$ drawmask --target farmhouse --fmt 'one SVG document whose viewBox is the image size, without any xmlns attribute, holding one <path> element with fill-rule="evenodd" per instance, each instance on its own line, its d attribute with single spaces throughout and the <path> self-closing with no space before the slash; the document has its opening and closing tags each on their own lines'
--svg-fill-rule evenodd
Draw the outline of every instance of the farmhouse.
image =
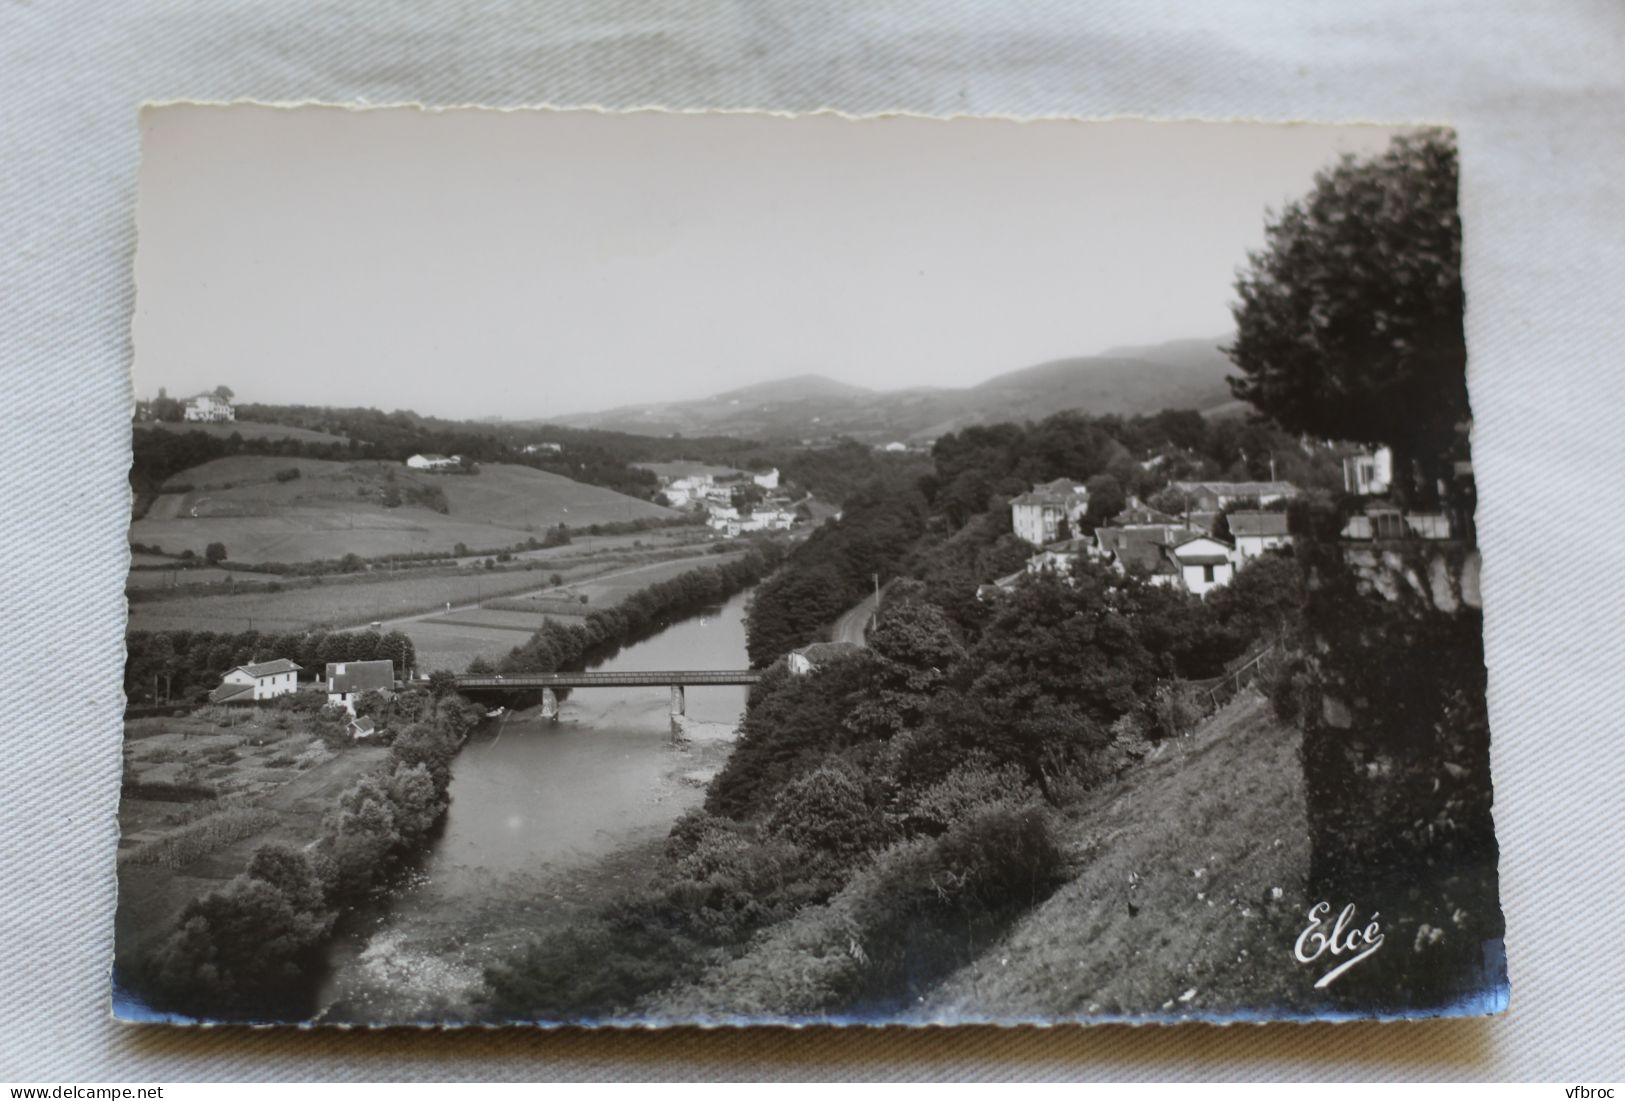
<svg viewBox="0 0 1625 1101">
<path fill-rule="evenodd" d="M 752 475 L 752 480 L 758 486 L 767 490 L 774 490 L 779 488 L 780 474 L 777 468 L 773 468 L 768 473 Z"/>
<path fill-rule="evenodd" d="M 211 394 L 203 394 L 187 400 L 184 407 L 183 416 L 184 420 L 198 422 L 227 422 L 235 420 L 235 410 L 231 404 Z"/>
<path fill-rule="evenodd" d="M 356 697 L 367 691 L 391 692 L 395 686 L 393 661 L 379 660 L 326 663 L 326 678 L 329 704 L 341 706 L 354 715 Z"/>
<path fill-rule="evenodd" d="M 372 737 L 377 732 L 373 719 L 369 717 L 358 718 L 352 717 L 346 725 L 346 730 L 354 740 L 360 740 Z"/>
<path fill-rule="evenodd" d="M 522 453 L 529 454 L 547 453 L 560 454 L 563 450 L 562 445 L 556 442 L 545 442 L 525 445 Z"/>
<path fill-rule="evenodd" d="M 414 454 L 405 460 L 405 465 L 412 469 L 425 470 L 442 470 L 455 468 L 461 466 L 462 460 L 460 456 L 446 456 L 435 454 Z"/>
<path fill-rule="evenodd" d="M 247 703 L 297 692 L 297 675 L 301 667 L 286 659 L 279 658 L 265 662 L 239 666 L 224 674 L 221 686 L 211 692 L 209 698 L 212 703 Z"/>
<path fill-rule="evenodd" d="M 1277 512 L 1237 511 L 1227 517 L 1239 565 L 1268 551 L 1291 545 L 1293 540 L 1289 533 L 1286 514 Z"/>
<path fill-rule="evenodd" d="M 1185 496 L 1191 509 L 1207 511 L 1219 511 L 1241 502 L 1264 506 L 1295 497 L 1298 489 L 1290 483 L 1278 481 L 1255 482 L 1176 481 L 1170 483 L 1169 489 Z"/>
<path fill-rule="evenodd" d="M 1071 530 L 1088 510 L 1088 496 L 1086 487 L 1064 478 L 1037 486 L 1011 501 L 1013 531 L 1016 536 L 1037 546 L 1044 546 L 1072 533 L 1062 532 L 1062 522 Z"/>
<path fill-rule="evenodd" d="M 862 652 L 862 647 L 852 642 L 820 642 L 790 652 L 786 659 L 789 672 L 794 675 L 805 675 L 813 672 L 831 661 L 853 654 Z"/>
</svg>

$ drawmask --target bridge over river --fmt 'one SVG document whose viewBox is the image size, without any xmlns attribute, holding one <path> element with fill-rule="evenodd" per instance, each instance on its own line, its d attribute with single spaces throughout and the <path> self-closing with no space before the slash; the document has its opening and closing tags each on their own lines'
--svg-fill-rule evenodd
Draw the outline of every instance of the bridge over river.
<svg viewBox="0 0 1625 1101">
<path fill-rule="evenodd" d="M 751 685 L 760 681 L 764 673 L 754 670 L 665 670 L 660 671 L 560 672 L 496 675 L 462 675 L 455 678 L 456 689 L 465 692 L 492 692 L 541 691 L 543 700 L 543 717 L 556 720 L 558 716 L 557 688 L 573 688 L 663 686 L 670 687 L 672 716 L 684 715 L 686 709 L 685 688 L 689 686 L 714 685 Z"/>
</svg>

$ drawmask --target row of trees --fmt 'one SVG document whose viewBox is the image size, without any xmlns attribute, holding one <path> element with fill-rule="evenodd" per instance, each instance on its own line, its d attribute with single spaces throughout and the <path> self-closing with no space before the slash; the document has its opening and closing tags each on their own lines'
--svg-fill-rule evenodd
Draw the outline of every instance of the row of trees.
<svg viewBox="0 0 1625 1101">
<path fill-rule="evenodd" d="M 421 688 L 399 696 L 394 705 L 397 716 L 415 711 L 416 719 L 396 734 L 387 763 L 343 792 L 315 844 L 301 848 L 274 842 L 257 848 L 242 875 L 194 899 L 180 913 L 174 931 L 152 955 L 120 964 L 155 1008 L 211 1019 L 267 1021 L 299 1020 L 308 1017 L 314 982 L 322 967 L 321 953 L 341 910 L 392 882 L 403 867 L 420 854 L 446 808 L 451 762 L 464 736 L 480 718 L 481 710 L 454 695 L 437 697 Z"/>
<path fill-rule="evenodd" d="M 603 648 L 621 645 L 660 625 L 673 616 L 716 603 L 759 581 L 778 565 L 783 552 L 776 542 L 763 541 L 755 545 L 743 558 L 713 566 L 700 567 L 664 581 L 657 582 L 627 596 L 614 607 L 596 610 L 569 626 L 550 618 L 534 635 L 495 664 L 478 657 L 468 666 L 469 673 L 548 672 L 566 669 Z"/>
</svg>

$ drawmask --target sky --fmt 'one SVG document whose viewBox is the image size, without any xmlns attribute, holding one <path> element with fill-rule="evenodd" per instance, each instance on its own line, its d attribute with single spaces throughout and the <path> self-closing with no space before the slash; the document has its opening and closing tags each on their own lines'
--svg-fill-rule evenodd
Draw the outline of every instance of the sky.
<svg viewBox="0 0 1625 1101">
<path fill-rule="evenodd" d="M 183 396 L 227 384 L 242 401 L 409 409 L 443 417 L 539 418 L 640 403 L 694 398 L 807 372 L 875 388 L 972 385 L 1002 372 L 1121 345 L 1227 334 L 1236 271 L 1262 242 L 1267 211 L 1301 195 L 1339 154 L 1381 151 L 1395 130 L 1371 126 L 1049 121 L 587 112 L 176 106 L 143 110 L 134 332 L 136 396 Z"/>
</svg>

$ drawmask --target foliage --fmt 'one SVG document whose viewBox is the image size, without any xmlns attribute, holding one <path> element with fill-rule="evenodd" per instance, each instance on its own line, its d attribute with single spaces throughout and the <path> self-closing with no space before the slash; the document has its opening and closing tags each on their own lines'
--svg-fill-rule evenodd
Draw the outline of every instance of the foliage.
<svg viewBox="0 0 1625 1101">
<path fill-rule="evenodd" d="M 1456 151 L 1452 135 L 1438 130 L 1395 137 L 1385 153 L 1363 161 L 1349 157 L 1319 176 L 1310 195 L 1289 205 L 1266 228 L 1266 248 L 1249 256 L 1249 268 L 1237 279 L 1237 336 L 1228 353 L 1243 373 L 1232 381 L 1233 391 L 1289 431 L 1390 445 L 1395 453 L 1395 479 L 1403 485 L 1414 462 L 1419 473 L 1410 488 L 1424 491 L 1446 472 L 1458 446 L 1457 425 L 1469 416 L 1466 388 Z"/>
<path fill-rule="evenodd" d="M 926 507 L 918 491 L 909 484 L 877 481 L 849 498 L 838 521 L 826 522 L 788 556 L 787 567 L 757 587 L 747 624 L 748 652 L 753 666 L 766 666 L 791 649 L 812 641 L 823 627 L 871 591 L 877 575 L 882 582 L 896 574 L 914 540 L 924 532 Z"/>
</svg>

